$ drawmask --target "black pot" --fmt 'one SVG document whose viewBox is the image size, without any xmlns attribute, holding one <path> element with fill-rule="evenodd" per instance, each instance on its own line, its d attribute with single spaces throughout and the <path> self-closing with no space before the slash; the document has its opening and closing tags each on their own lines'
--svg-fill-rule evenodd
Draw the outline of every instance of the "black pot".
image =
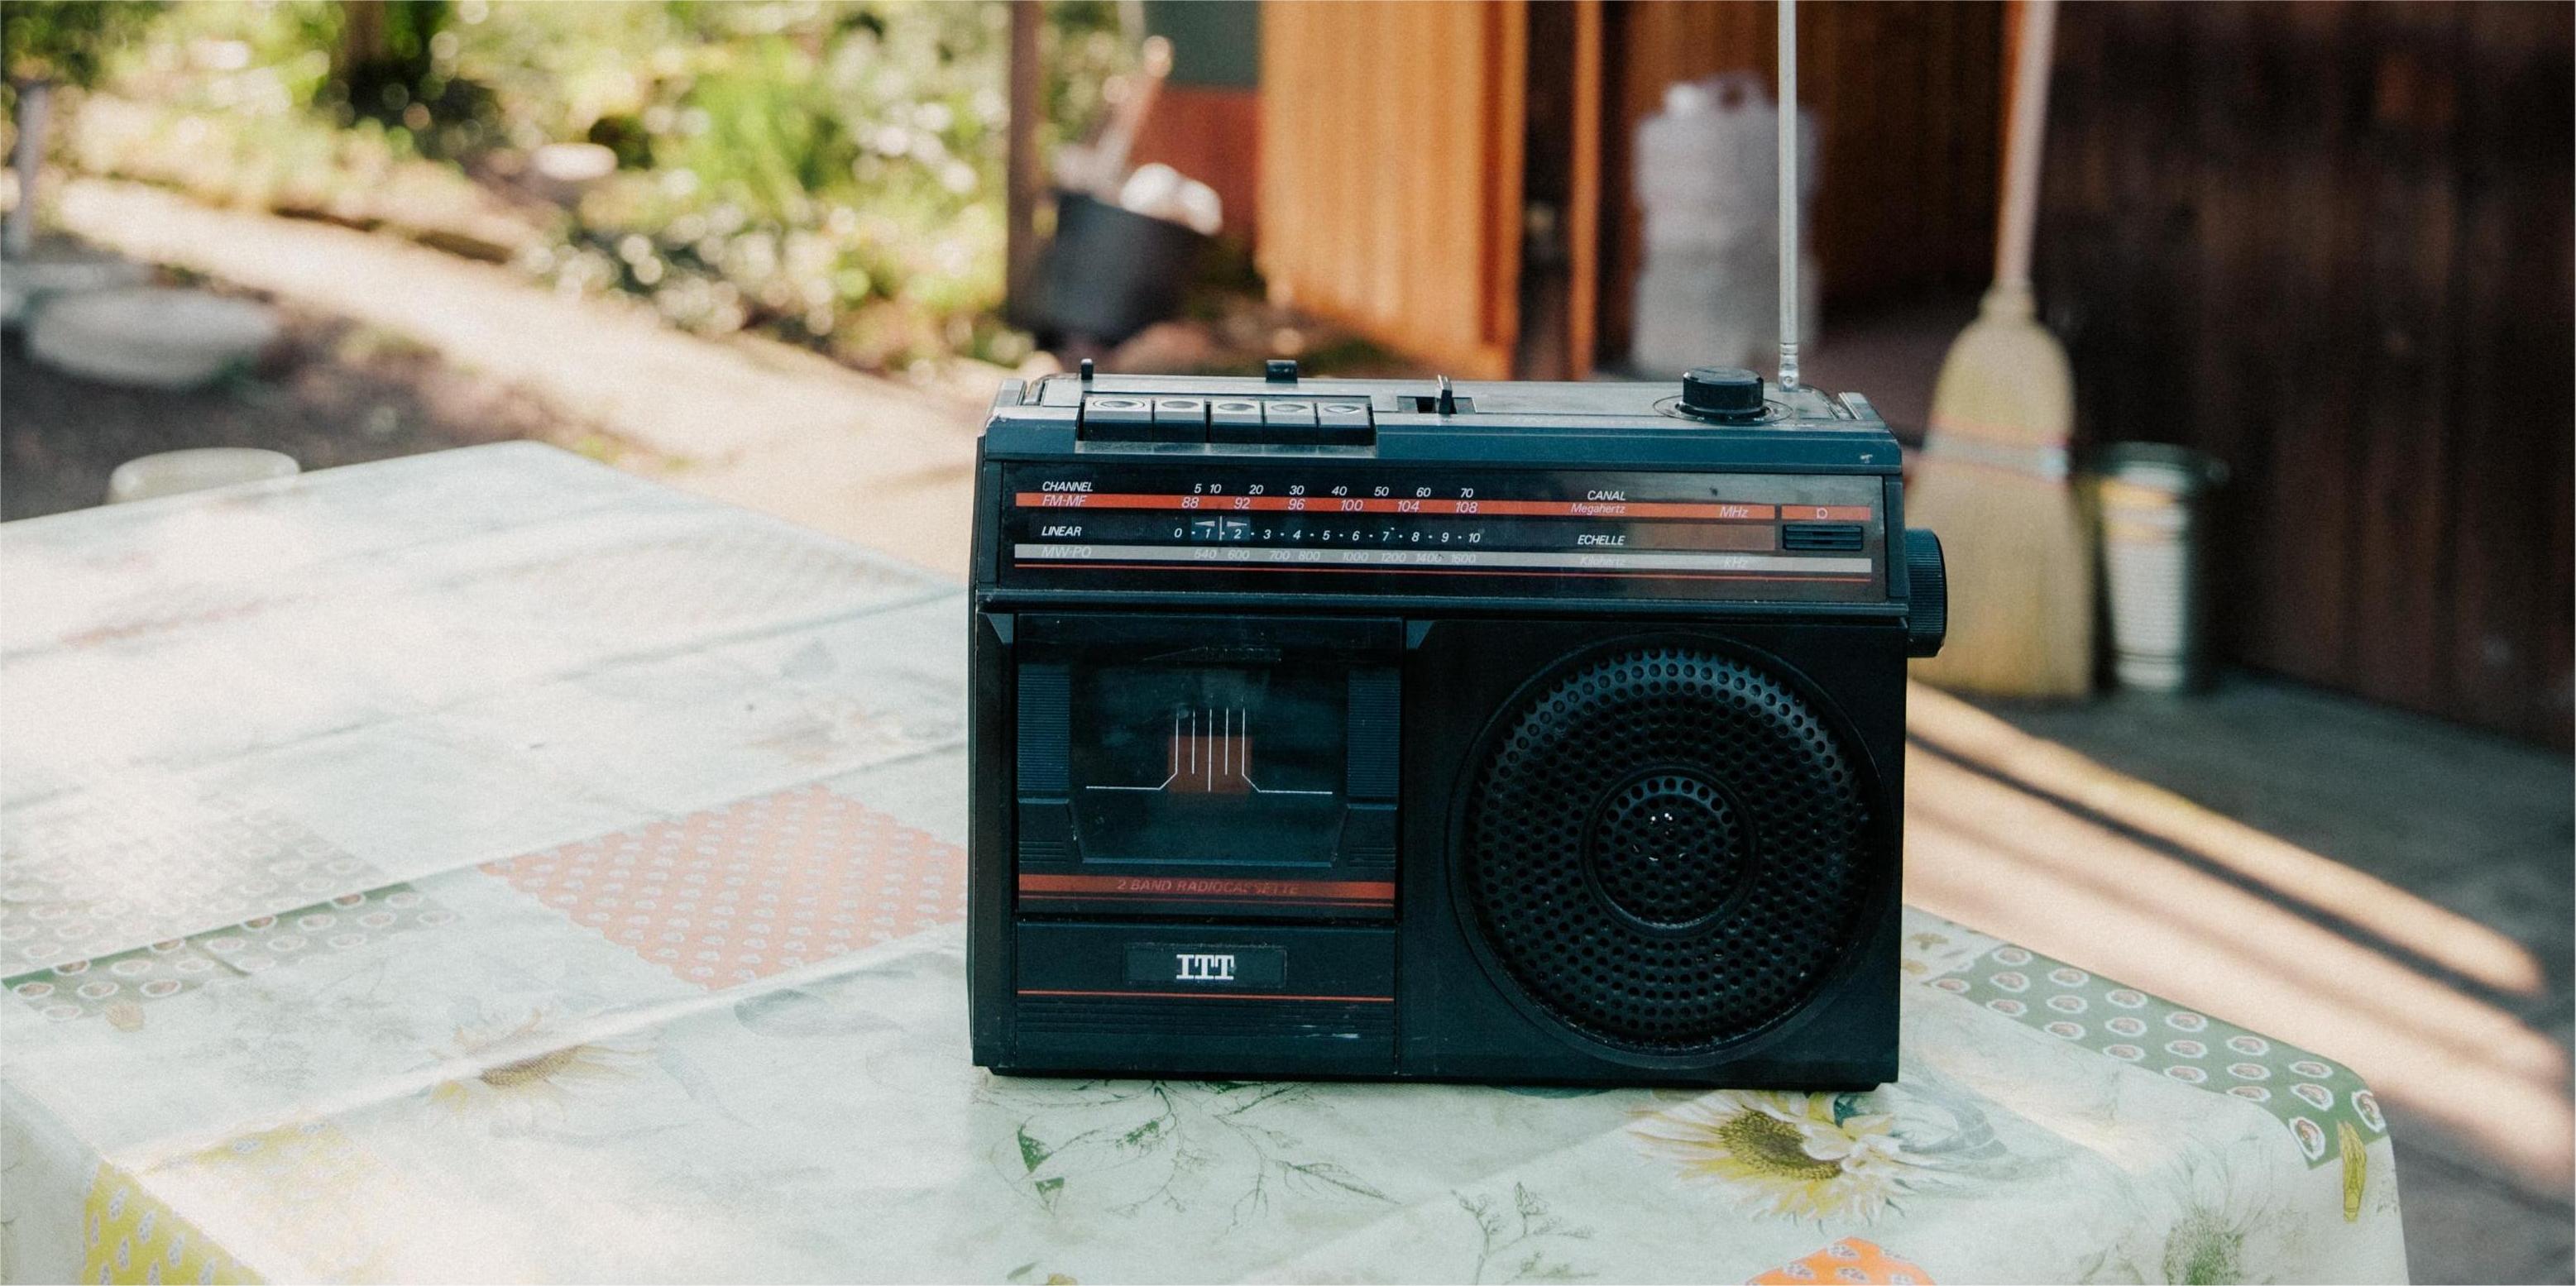
<svg viewBox="0 0 2576 1286">
<path fill-rule="evenodd" d="M 1038 264 L 1029 321 L 1042 338 L 1057 340 L 1077 337 L 1104 345 L 1115 345 L 1151 324 L 1177 314 L 1210 239 L 1184 224 L 1133 212 L 1082 194 L 1058 191 L 1056 229 Z"/>
</svg>

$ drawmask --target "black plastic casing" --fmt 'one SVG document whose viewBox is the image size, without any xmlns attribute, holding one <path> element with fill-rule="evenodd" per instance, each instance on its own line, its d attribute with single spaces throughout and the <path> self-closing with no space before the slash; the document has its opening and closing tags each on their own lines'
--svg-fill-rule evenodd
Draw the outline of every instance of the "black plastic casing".
<svg viewBox="0 0 2576 1286">
<path fill-rule="evenodd" d="M 1863 398 L 1769 388 L 1765 421 L 1721 426 L 1682 416 L 1671 385 L 1457 383 L 1447 416 L 1431 382 L 1060 376 L 1003 386 L 979 446 L 971 623 L 970 1018 L 974 1061 L 999 1073 L 1857 1088 L 1893 1081 L 1897 1065 L 1902 786 L 1909 595 L 1898 445 Z M 1681 642 L 1759 664 L 1806 697 L 1858 759 L 1872 802 L 1871 880 L 1858 927 L 1807 1004 L 1708 1055 L 1638 1055 L 1582 1037 L 1529 1001 L 1486 952 L 1456 889 L 1466 789 L 1513 696 L 1583 654 L 1641 640 Z M 1348 913 L 1142 903 L 1133 910 L 1053 909 L 1021 897 L 1021 673 L 1032 639 L 1123 619 L 1223 642 L 1340 621 L 1400 675 L 1398 830 L 1391 905 Z M 1323 576 L 1275 576 L 1276 590 L 1169 577 L 1170 587 L 1041 583 L 1013 571 L 1005 473 L 1021 466 L 1182 466 L 1210 477 L 1252 476 L 1310 456 L 1328 457 L 1338 476 L 1413 480 L 1510 471 L 1841 478 L 1867 488 L 1880 508 L 1868 553 L 1882 571 L 1866 600 L 1829 602 L 1651 593 L 1574 593 L 1547 579 L 1424 577 L 1419 592 L 1377 583 L 1350 593 Z M 1080 399 L 1085 395 L 1360 399 L 1371 406 L 1375 441 L 1366 447 L 1084 440 Z M 1164 1000 L 1119 974 L 1115 961 L 1174 942 L 1290 960 L 1297 994 L 1267 1002 Z"/>
</svg>

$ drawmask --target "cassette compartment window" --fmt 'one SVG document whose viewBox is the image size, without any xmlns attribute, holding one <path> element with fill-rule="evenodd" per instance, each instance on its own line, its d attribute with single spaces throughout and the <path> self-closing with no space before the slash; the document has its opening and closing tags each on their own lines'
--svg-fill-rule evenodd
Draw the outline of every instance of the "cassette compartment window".
<svg viewBox="0 0 2576 1286">
<path fill-rule="evenodd" d="M 1335 858 L 1346 798 L 1349 666 L 1285 658 L 1272 664 L 1142 665 L 1109 664 L 1075 669 L 1071 677 L 1070 792 L 1085 861 L 1185 862 L 1217 865 L 1330 864 Z"/>
</svg>

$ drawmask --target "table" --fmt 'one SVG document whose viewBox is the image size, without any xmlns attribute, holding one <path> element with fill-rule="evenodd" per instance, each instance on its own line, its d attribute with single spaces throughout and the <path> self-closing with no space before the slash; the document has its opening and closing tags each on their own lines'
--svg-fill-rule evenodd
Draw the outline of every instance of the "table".
<svg viewBox="0 0 2576 1286">
<path fill-rule="evenodd" d="M 1024 1080 L 989 1077 L 967 1061 L 962 967 L 965 605 L 959 588 L 814 534 L 667 490 L 545 447 L 508 443 L 0 527 L 0 823 L 0 1108 L 7 1280 L 556 1279 L 1964 1281 L 2403 1280 L 2392 1148 L 2371 1093 L 2345 1067 L 1932 916 L 1908 912 L 1902 1080 L 1866 1095 Z"/>
</svg>

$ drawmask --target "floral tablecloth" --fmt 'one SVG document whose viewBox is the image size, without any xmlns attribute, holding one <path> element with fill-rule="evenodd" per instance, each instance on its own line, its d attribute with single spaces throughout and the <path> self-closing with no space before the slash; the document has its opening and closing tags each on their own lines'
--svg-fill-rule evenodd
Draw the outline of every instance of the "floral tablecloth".
<svg viewBox="0 0 2576 1286">
<path fill-rule="evenodd" d="M 20 1280 L 503 1279 L 2106 1281 L 2402 1280 L 2392 1150 L 2371 1093 L 2343 1066 L 1928 915 L 1910 914 L 1901 1082 L 1863 1095 L 995 1079 L 969 1064 L 963 1015 L 964 605 L 958 588 L 791 526 L 681 496 L 550 449 L 514 443 L 0 527 L 0 835 L 1 1272 Z"/>
</svg>

